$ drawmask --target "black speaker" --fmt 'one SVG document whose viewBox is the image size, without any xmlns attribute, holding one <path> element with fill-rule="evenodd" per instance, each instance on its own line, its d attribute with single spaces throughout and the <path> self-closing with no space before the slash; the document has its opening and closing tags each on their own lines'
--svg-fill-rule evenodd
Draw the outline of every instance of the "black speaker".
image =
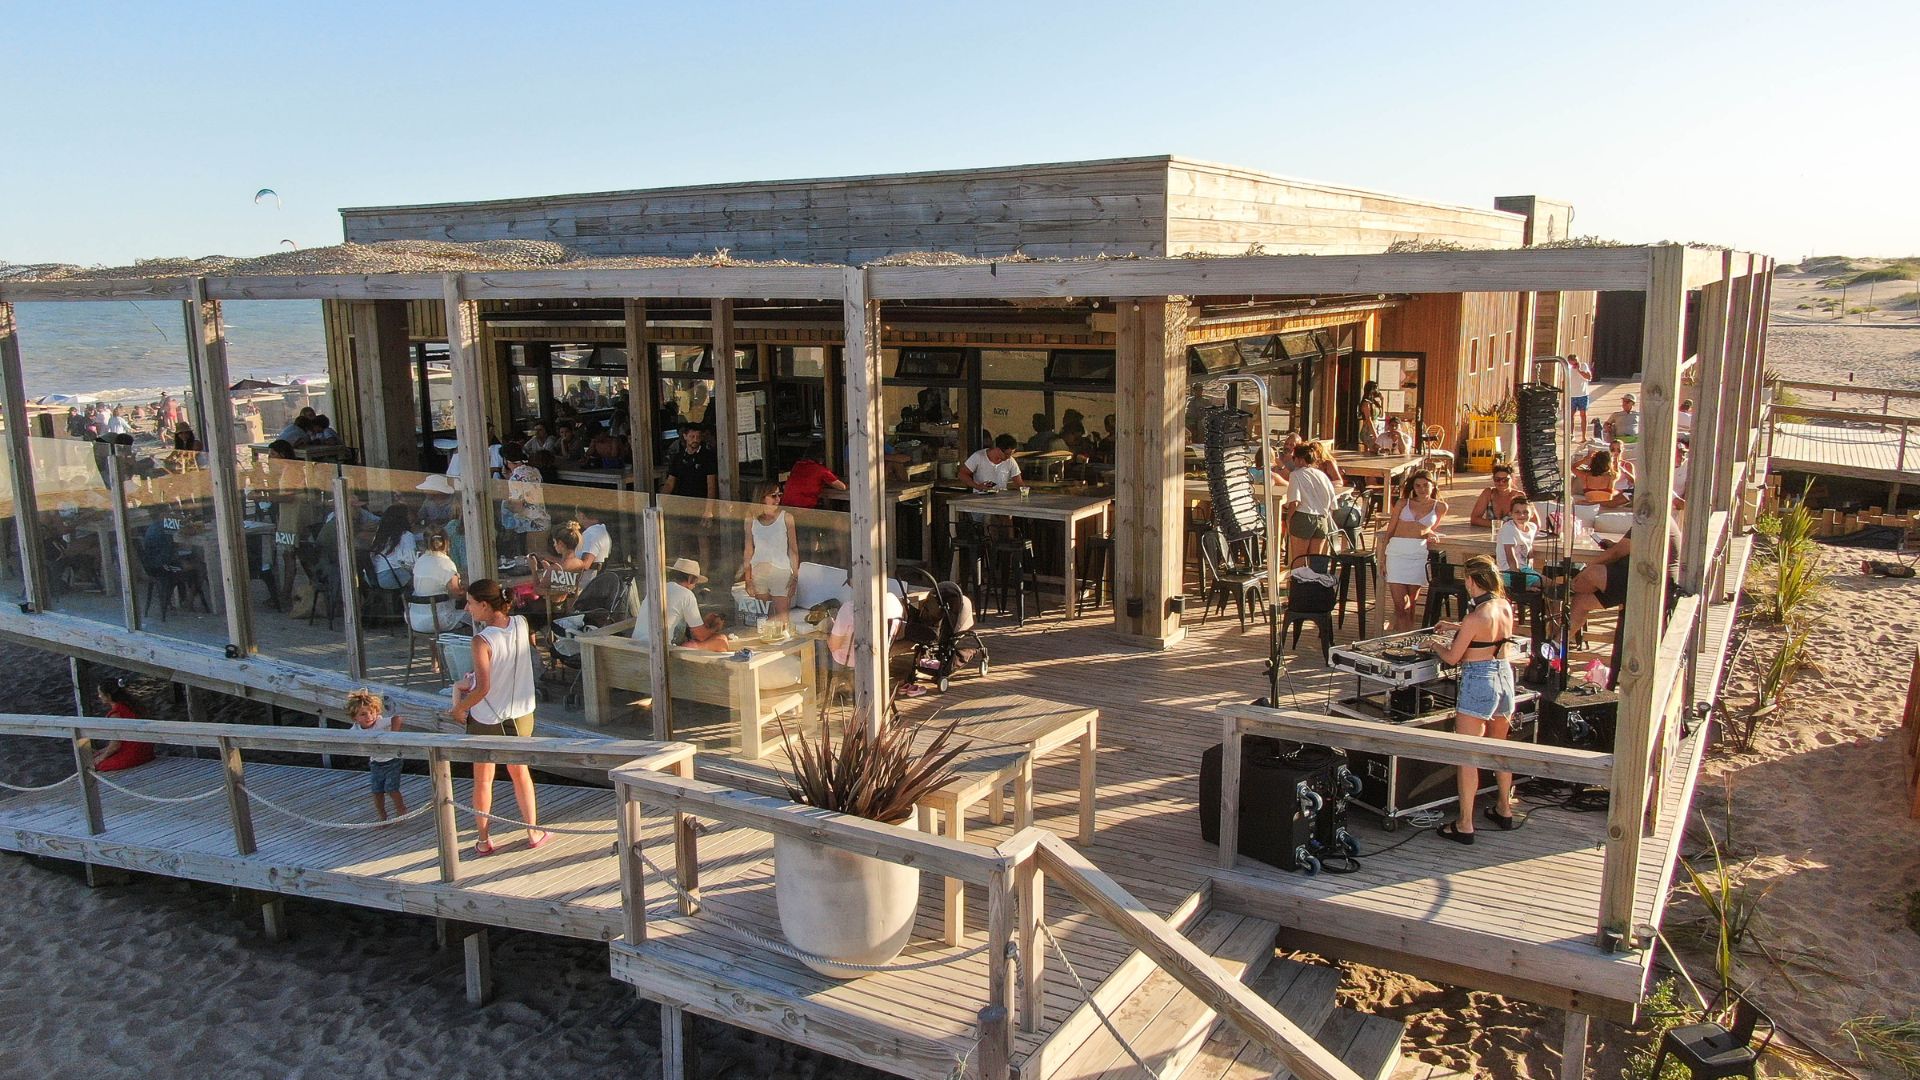
<svg viewBox="0 0 1920 1080">
<path fill-rule="evenodd" d="M 1610 753 L 1614 745 L 1619 699 L 1617 692 L 1592 688 L 1579 684 L 1562 689 L 1543 692 L 1539 709 L 1540 721 L 1538 740 L 1541 744 Z"/>
<path fill-rule="evenodd" d="M 1266 526 L 1263 502 L 1253 490 L 1248 472 L 1258 462 L 1249 434 L 1252 418 L 1240 410 L 1216 405 L 1205 410 L 1202 421 L 1206 465 L 1215 524 L 1227 541 L 1235 541 L 1264 534 Z"/>
<path fill-rule="evenodd" d="M 1357 847 L 1345 833 L 1345 803 L 1352 781 L 1345 780 L 1344 754 L 1321 747 L 1298 748 L 1272 739 L 1249 736 L 1243 742 L 1238 853 L 1282 869 L 1315 873 L 1320 867 L 1321 853 L 1352 854 Z M 1203 841 L 1218 845 L 1223 746 L 1217 744 L 1202 753 L 1199 806 Z"/>
<path fill-rule="evenodd" d="M 1560 501 L 1564 495 L 1559 429 L 1563 407 L 1563 395 L 1560 389 L 1549 384 L 1525 383 L 1516 392 L 1519 447 L 1516 455 L 1524 488 L 1533 498 Z"/>
</svg>

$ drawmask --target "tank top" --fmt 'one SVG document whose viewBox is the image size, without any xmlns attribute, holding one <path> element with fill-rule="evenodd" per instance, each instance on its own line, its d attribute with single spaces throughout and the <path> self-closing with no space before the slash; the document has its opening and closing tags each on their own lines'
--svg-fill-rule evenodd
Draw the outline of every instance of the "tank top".
<svg viewBox="0 0 1920 1080">
<path fill-rule="evenodd" d="M 491 658 L 489 686 L 486 696 L 469 710 L 474 719 L 482 724 L 496 724 L 532 714 L 536 706 L 531 644 L 527 621 L 522 616 L 511 616 L 506 627 L 484 626 L 477 634 L 488 643 Z"/>
<path fill-rule="evenodd" d="M 754 547 L 754 563 L 784 566 L 791 566 L 787 530 L 788 514 L 781 512 L 769 523 L 763 523 L 757 515 L 751 520 L 751 531 Z"/>
</svg>

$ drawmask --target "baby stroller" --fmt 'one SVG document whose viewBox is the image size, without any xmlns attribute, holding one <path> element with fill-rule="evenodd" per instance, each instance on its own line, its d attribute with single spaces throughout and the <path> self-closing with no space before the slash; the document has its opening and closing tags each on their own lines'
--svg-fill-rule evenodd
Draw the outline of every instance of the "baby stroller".
<svg viewBox="0 0 1920 1080">
<path fill-rule="evenodd" d="M 909 607 L 903 637 L 915 649 L 915 671 L 932 678 L 940 691 L 946 692 L 951 676 L 961 669 L 970 668 L 983 678 L 989 671 L 989 652 L 976 629 L 972 600 L 956 582 L 938 581 L 927 571 L 919 570 L 932 588 L 921 602 Z"/>
</svg>

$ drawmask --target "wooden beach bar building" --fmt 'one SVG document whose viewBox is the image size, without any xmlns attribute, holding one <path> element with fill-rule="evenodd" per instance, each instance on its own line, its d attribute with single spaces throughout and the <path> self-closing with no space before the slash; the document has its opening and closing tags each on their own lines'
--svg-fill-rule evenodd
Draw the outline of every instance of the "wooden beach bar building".
<svg viewBox="0 0 1920 1080">
<path fill-rule="evenodd" d="M 1397 1054 L 1398 1026 L 1333 1008 L 1329 969 L 1290 960 L 1292 951 L 1383 966 L 1566 1011 L 1565 1075 L 1581 1075 L 1587 1016 L 1633 1017 L 1648 977 L 1749 551 L 1751 493 L 1764 485 L 1762 351 L 1771 259 L 1718 249 L 1560 246 L 1571 208 L 1531 196 L 1469 210 L 1161 158 L 344 211 L 349 243 L 460 243 L 436 271 L 92 275 L 0 282 L 0 351 L 13 548 L 0 638 L 99 663 L 340 722 L 345 693 L 370 681 L 439 729 L 406 750 L 428 768 L 436 813 L 403 827 L 346 838 L 292 815 L 341 773 L 281 765 L 242 771 L 246 751 L 356 747 L 351 734 L 142 723 L 142 738 L 217 749 L 218 759 L 162 758 L 171 795 L 223 785 L 226 802 L 154 803 L 96 785 L 84 747 L 130 729 L 72 717 L 0 717 L 0 731 L 74 741 L 77 787 L 0 799 L 0 848 L 242 885 L 378 907 L 611 942 L 612 973 L 661 1006 L 666 1070 L 686 1069 L 686 1015 L 701 1015 L 910 1077 L 1212 1076 L 1283 1067 L 1302 1077 L 1385 1076 Z M 1436 449 L 1463 451 L 1462 410 L 1500 402 L 1546 358 L 1585 350 L 1598 291 L 1645 296 L 1635 549 L 1678 551 L 1674 583 L 1657 559 L 1636 560 L 1618 627 L 1621 709 L 1611 751 L 1581 750 L 1334 719 L 1323 706 L 1337 680 L 1311 648 L 1286 655 L 1287 693 L 1267 707 L 1266 636 L 1199 616 L 1188 559 L 1189 403 L 1222 373 L 1260 377 L 1282 426 L 1349 445 L 1361 385 L 1380 382 L 1392 413 L 1441 431 Z M 641 594 L 660 596 L 672 559 L 698 556 L 724 591 L 753 489 L 816 447 L 849 484 L 843 509 L 795 511 L 802 555 L 843 586 L 856 614 L 852 670 L 836 671 L 809 633 L 709 663 L 637 643 L 627 623 L 590 631 L 553 695 L 524 751 L 461 735 L 405 627 L 376 622 L 389 598 L 363 584 L 352 529 L 312 526 L 421 496 L 448 443 L 466 465 L 452 508 L 466 578 L 494 577 L 527 543 L 512 482 L 484 478 L 489 435 L 597 413 L 629 434 L 633 463 L 544 485 L 548 509 L 605 522 Z M 781 799 L 782 729 L 835 714 L 835 682 L 851 685 L 846 725 L 882 724 L 890 694 L 882 595 L 903 562 L 933 565 L 969 506 L 942 469 L 1000 436 L 1063 423 L 1071 408 L 1108 450 L 1023 462 L 1063 527 L 1034 617 L 989 625 L 992 671 L 899 706 L 903 722 L 962 720 L 995 746 L 911 830 L 819 814 Z M 291 298 L 324 302 L 338 423 L 359 460 L 251 464 L 228 423 L 207 424 L 200 466 L 155 477 L 27 429 L 15 304 L 128 300 L 180 303 L 202 415 L 228 414 L 222 306 Z M 1230 808 L 1242 733 L 1607 787 L 1607 814 L 1535 813 L 1527 828 L 1466 847 L 1365 829 L 1356 873 L 1305 877 L 1244 859 L 1199 840 L 1197 765 L 1207 746 L 1225 741 Z M 775 951 L 772 838 L 796 838 L 922 868 L 920 924 L 900 966 L 855 980 L 832 980 Z M 570 842 L 464 868 L 457 761 L 522 760 L 614 787 L 553 789 Z M 704 418 L 709 409 L 721 461 L 720 502 L 654 491 L 667 428 Z M 350 583 L 312 619 L 288 619 L 270 585 L 277 572 Z M 142 550 L 165 540 L 204 553 L 206 597 L 176 587 Z M 1675 508 L 1673 463 L 1680 398 L 1697 401 L 1689 498 Z M 567 252 L 534 269 L 488 264 L 504 241 Z M 1109 547 L 1111 593 L 1091 604 L 1082 570 L 1092 547 Z M 97 535 L 99 560 L 56 557 L 54 536 Z M 485 938 L 470 936 L 470 976 L 484 985 Z"/>
</svg>

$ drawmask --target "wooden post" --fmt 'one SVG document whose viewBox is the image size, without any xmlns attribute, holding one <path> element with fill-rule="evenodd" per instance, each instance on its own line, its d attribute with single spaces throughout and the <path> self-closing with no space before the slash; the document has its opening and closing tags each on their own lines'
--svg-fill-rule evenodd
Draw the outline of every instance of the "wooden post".
<svg viewBox="0 0 1920 1080">
<path fill-rule="evenodd" d="M 271 941 L 286 941 L 290 935 L 290 928 L 287 917 L 284 898 L 270 893 L 256 891 L 253 895 L 260 909 L 264 935 Z"/>
<path fill-rule="evenodd" d="M 13 307 L 10 302 L 0 302 L 0 406 L 4 406 L 5 428 L 13 493 L 15 527 L 20 551 L 24 604 L 35 612 L 48 609 L 50 594 L 35 497 L 30 436 L 21 356 Z"/>
<path fill-rule="evenodd" d="M 643 592 L 646 598 L 637 617 L 650 620 L 648 651 L 652 737 L 659 740 L 671 739 L 673 709 L 668 660 L 670 647 L 665 606 L 666 566 L 662 510 L 653 505 L 642 512 L 642 535 L 641 570 L 644 576 Z"/>
<path fill-rule="evenodd" d="M 734 362 L 734 327 L 731 299 L 717 298 L 711 301 L 711 361 L 714 378 L 714 433 L 718 473 L 717 482 L 718 498 L 729 501 L 741 499 L 739 461 L 738 426 L 736 422 L 737 380 Z"/>
<path fill-rule="evenodd" d="M 1237 856 L 1237 840 L 1239 828 L 1239 808 L 1243 761 L 1243 741 L 1239 721 L 1230 716 L 1222 721 L 1222 758 L 1218 837 L 1219 841 L 1219 861 L 1222 868 L 1233 869 Z"/>
<path fill-rule="evenodd" d="M 1021 1031 L 1036 1032 L 1044 1015 L 1046 951 L 1042 928 L 1045 918 L 1044 893 L 1045 874 L 1039 868 L 1037 855 L 1031 853 L 1015 867 L 1014 885 L 1017 899 L 1019 925 L 1017 945 L 1020 990 L 1018 1012 Z"/>
<path fill-rule="evenodd" d="M 346 629 L 349 673 L 356 679 L 367 678 L 363 616 L 357 578 L 357 559 L 353 507 L 344 472 L 337 467 L 332 486 L 332 501 L 336 527 L 336 589 L 341 601 Z"/>
<path fill-rule="evenodd" d="M 881 356 L 880 303 L 869 299 L 867 273 L 863 268 L 846 269 L 844 299 L 847 424 L 849 455 L 847 474 L 851 544 L 850 584 L 854 609 L 854 723 L 863 724 L 870 734 L 877 734 L 885 721 L 888 699 L 884 612 L 886 535 L 891 517 L 886 499 L 883 452 L 885 428 Z"/>
<path fill-rule="evenodd" d="M 685 1080 L 689 1073 L 695 1044 L 691 1037 L 691 1017 L 681 1005 L 660 1002 L 662 1080 Z"/>
<path fill-rule="evenodd" d="M 455 394 L 456 436 L 463 471 L 459 483 L 462 527 L 468 564 L 464 569 L 466 582 L 493 577 L 497 566 L 493 509 L 489 482 L 488 426 L 484 371 L 485 359 L 479 355 L 480 327 L 477 303 L 464 299 L 464 280 L 461 274 L 444 274 L 442 279 L 449 351 Z"/>
<path fill-rule="evenodd" d="M 429 768 L 435 806 L 436 837 L 439 861 L 440 879 L 447 884 L 460 881 L 459 845 L 458 828 L 455 810 L 451 764 L 444 750 L 429 750 Z"/>
<path fill-rule="evenodd" d="M 1673 519 L 1671 500 L 1678 391 L 1686 301 L 1684 274 L 1686 249 L 1676 244 L 1651 249 L 1643 339 L 1643 424 L 1641 469 L 1635 499 L 1629 581 L 1620 630 L 1624 643 L 1598 934 L 1601 947 L 1632 947 L 1639 861 L 1650 783 L 1649 771 L 1655 724 L 1665 715 L 1667 702 L 1655 702 L 1656 662 L 1661 642 L 1667 559 Z"/>
<path fill-rule="evenodd" d="M 620 879 L 625 926 L 624 940 L 630 944 L 641 944 L 647 939 L 646 920 L 645 870 L 640 847 L 643 834 L 642 804 L 635 798 L 632 789 L 623 783 L 617 786 L 618 808 L 618 831 Z"/>
<path fill-rule="evenodd" d="M 114 551 L 118 567 L 118 578 L 121 590 L 123 624 L 129 632 L 136 632 L 141 628 L 132 562 L 136 555 L 129 522 L 126 488 L 126 477 L 129 455 L 116 445 L 108 456 L 108 480 Z"/>
<path fill-rule="evenodd" d="M 1568 1010 L 1564 1015 L 1565 1021 L 1562 1050 L 1562 1065 L 1559 1080 L 1585 1080 L 1589 1018 L 1588 1014 Z"/>
<path fill-rule="evenodd" d="M 1694 702 L 1694 677 L 1702 658 L 1708 612 L 1715 599 L 1707 594 L 1714 552 L 1708 549 L 1708 526 L 1716 505 L 1716 488 L 1724 483 L 1720 474 L 1732 467 L 1722 462 L 1730 439 L 1722 438 L 1720 425 L 1731 414 L 1722 408 L 1731 319 L 1731 298 L 1734 291 L 1732 252 L 1722 252 L 1722 281 L 1702 288 L 1697 376 L 1694 393 L 1695 416 L 1690 448 L 1690 469 L 1680 565 L 1680 584 L 1702 597 L 1696 612 L 1685 662 L 1682 691 L 1686 709 L 1691 712 Z"/>
<path fill-rule="evenodd" d="M 1189 307 L 1183 299 L 1145 297 L 1114 300 L 1117 314 L 1115 415 L 1118 449 L 1115 456 L 1115 625 L 1119 631 L 1160 649 L 1177 644 L 1185 634 L 1181 619 L 1172 609 L 1174 600 L 1184 595 L 1184 410 L 1188 384 L 1185 330 Z"/>
<path fill-rule="evenodd" d="M 237 853 L 242 856 L 250 856 L 257 851 L 249 801 L 245 787 L 241 749 L 231 739 L 223 737 L 218 740 L 218 747 L 224 768 L 224 780 Z"/>
<path fill-rule="evenodd" d="M 91 738 L 83 735 L 75 735 L 72 741 L 76 772 L 89 834 L 98 835 L 104 832 L 104 817 L 100 792 L 94 769 L 94 751 Z"/>
<path fill-rule="evenodd" d="M 693 815 L 676 811 L 674 818 L 674 833 L 676 868 L 679 890 L 678 902 L 681 913 L 688 916 L 694 915 L 700 910 L 699 893 L 700 885 L 697 822 Z M 694 762 L 691 757 L 675 763 L 673 771 L 684 779 L 694 779 Z"/>
<path fill-rule="evenodd" d="M 986 891 L 988 904 L 987 1004 L 979 1013 L 981 1080 L 1005 1080 L 1010 1074 L 1013 1035 L 1010 1020 L 1013 1003 L 1012 959 L 1010 955 L 1015 929 L 1015 915 L 1012 891 L 1007 869 L 995 868 L 989 872 Z"/>
<path fill-rule="evenodd" d="M 358 408 L 358 432 L 363 463 L 375 467 L 412 470 L 420 467 L 419 443 L 415 428 L 418 412 L 414 404 L 414 373 L 410 346 L 407 300 L 350 302 L 355 384 L 350 391 Z"/>
<path fill-rule="evenodd" d="M 77 656 L 68 656 L 71 685 L 76 716 L 84 717 L 88 715 L 87 708 L 90 699 L 92 663 Z"/>
<path fill-rule="evenodd" d="M 207 299 L 205 279 L 195 278 L 189 281 L 190 297 L 187 310 L 189 348 L 203 388 L 206 427 L 199 433 L 206 451 L 211 485 L 219 559 L 217 570 L 224 601 L 229 654 L 244 657 L 254 652 L 251 616 L 249 567 L 244 535 L 226 347 L 219 303 Z"/>
<path fill-rule="evenodd" d="M 466 995 L 470 1005 L 479 1006 L 487 1004 L 493 997 L 493 974 L 489 935 L 486 927 L 476 927 L 463 938 L 465 967 Z"/>
<path fill-rule="evenodd" d="M 649 364 L 645 335 L 646 300 L 629 299 L 624 304 L 627 364 L 629 427 L 636 491 L 650 497 L 654 489 L 656 431 L 648 376 Z"/>
</svg>

